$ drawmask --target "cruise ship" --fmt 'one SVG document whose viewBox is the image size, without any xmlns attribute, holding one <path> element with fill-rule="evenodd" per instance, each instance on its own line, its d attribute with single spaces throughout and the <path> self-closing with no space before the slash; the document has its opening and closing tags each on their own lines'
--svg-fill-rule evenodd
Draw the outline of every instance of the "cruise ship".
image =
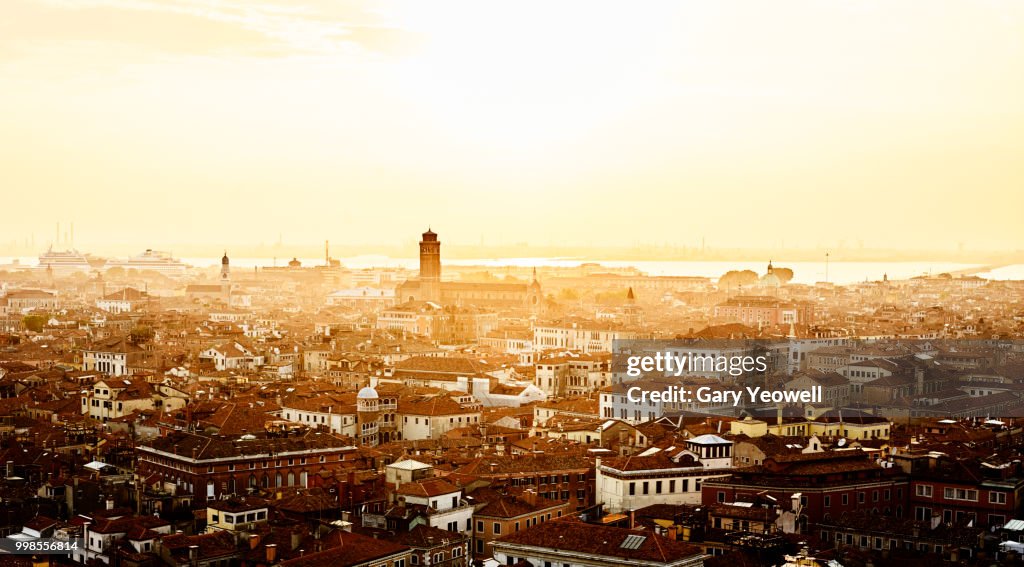
<svg viewBox="0 0 1024 567">
<path fill-rule="evenodd" d="M 72 249 L 61 251 L 56 251 L 51 247 L 44 253 L 39 256 L 39 269 L 51 271 L 55 274 L 60 275 L 65 275 L 77 272 L 90 273 L 94 267 L 90 264 L 88 256 L 76 250 Z"/>
<path fill-rule="evenodd" d="M 184 276 L 188 266 L 174 257 L 170 253 L 148 249 L 144 252 L 128 259 L 110 259 L 106 262 L 105 269 L 122 268 L 126 270 L 153 271 L 172 277 Z"/>
</svg>

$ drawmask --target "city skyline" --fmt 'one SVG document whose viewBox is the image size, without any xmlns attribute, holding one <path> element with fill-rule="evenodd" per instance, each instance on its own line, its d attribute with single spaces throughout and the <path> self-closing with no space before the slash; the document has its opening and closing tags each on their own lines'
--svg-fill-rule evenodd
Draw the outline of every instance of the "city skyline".
<svg viewBox="0 0 1024 567">
<path fill-rule="evenodd" d="M 0 227 L 0 245 L 34 236 L 42 249 L 55 220 L 75 221 L 81 247 L 111 248 L 133 233 L 154 248 L 204 243 L 275 242 L 282 232 L 292 243 L 404 246 L 409 227 L 444 226 L 449 242 L 604 247 L 629 244 L 745 248 L 766 242 L 795 249 L 834 248 L 840 242 L 872 249 L 1017 250 L 1024 232 L 1014 213 L 1024 207 L 1017 143 L 1022 127 L 1022 8 L 1015 3 L 945 3 L 933 10 L 868 2 L 694 5 L 650 4 L 627 11 L 586 4 L 487 6 L 449 1 L 429 8 L 411 3 L 209 3 L 185 0 L 112 1 L 13 0 L 0 27 L 0 74 L 8 86 L 0 94 L 4 208 L 20 211 Z"/>
<path fill-rule="evenodd" d="M 0 0 L 0 389 L 0 564 L 137 567 L 610 567 L 880 567 L 1012 565 L 1024 558 L 1024 162 L 1024 3 L 1005 0 L 894 2 L 881 0 L 652 2 L 420 0 Z"/>
</svg>

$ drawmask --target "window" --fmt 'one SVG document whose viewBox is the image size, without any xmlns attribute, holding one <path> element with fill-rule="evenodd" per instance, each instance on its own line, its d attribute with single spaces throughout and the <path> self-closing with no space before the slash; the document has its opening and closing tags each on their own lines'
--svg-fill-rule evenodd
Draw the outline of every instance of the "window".
<svg viewBox="0 0 1024 567">
<path fill-rule="evenodd" d="M 629 485 L 629 495 L 635 495 L 636 491 L 634 490 L 636 489 L 635 482 L 630 482 Z"/>
<path fill-rule="evenodd" d="M 501 533 L 501 524 L 498 522 L 494 522 L 492 527 L 493 529 L 493 534 L 496 535 L 500 535 Z"/>
<path fill-rule="evenodd" d="M 670 480 L 669 483 L 669 493 L 674 493 L 676 489 L 676 481 L 674 480 Z"/>
<path fill-rule="evenodd" d="M 950 500 L 978 501 L 978 491 L 972 489 L 950 488 L 944 488 L 944 498 Z"/>
<path fill-rule="evenodd" d="M 484 530 L 484 522 L 478 520 L 477 523 L 476 531 L 482 533 Z"/>
<path fill-rule="evenodd" d="M 843 494 L 842 497 L 842 505 L 846 507 L 849 503 L 849 494 Z"/>
<path fill-rule="evenodd" d="M 726 493 L 723 491 L 718 491 L 717 496 L 717 501 L 720 503 L 724 503 L 726 498 Z"/>
<path fill-rule="evenodd" d="M 930 485 L 916 485 L 916 496 L 921 497 L 925 497 L 929 498 L 933 496 L 933 487 Z"/>
<path fill-rule="evenodd" d="M 1006 504 L 1007 501 L 1006 494 L 1007 493 L 989 492 L 989 503 L 1002 504 Z"/>
<path fill-rule="evenodd" d="M 825 495 L 827 496 L 824 496 L 824 507 L 826 507 L 826 508 L 831 506 L 831 498 L 829 495 Z"/>
</svg>

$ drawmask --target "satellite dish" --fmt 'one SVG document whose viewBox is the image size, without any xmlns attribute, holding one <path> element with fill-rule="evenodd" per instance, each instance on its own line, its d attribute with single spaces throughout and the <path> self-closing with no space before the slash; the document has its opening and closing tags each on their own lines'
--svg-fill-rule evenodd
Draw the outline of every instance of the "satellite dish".
<svg viewBox="0 0 1024 567">
<path fill-rule="evenodd" d="M 841 447 L 845 446 L 846 442 L 846 440 L 847 439 L 843 438 L 839 440 L 837 444 L 840 448 Z"/>
</svg>

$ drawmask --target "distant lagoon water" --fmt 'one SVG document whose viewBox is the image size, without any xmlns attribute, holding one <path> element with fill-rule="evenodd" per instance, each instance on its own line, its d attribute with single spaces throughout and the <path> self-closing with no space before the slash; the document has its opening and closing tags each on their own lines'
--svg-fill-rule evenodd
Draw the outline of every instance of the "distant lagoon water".
<svg viewBox="0 0 1024 567">
<path fill-rule="evenodd" d="M 516 258 L 448 259 L 443 262 L 451 266 L 479 266 L 497 269 L 502 267 L 573 268 L 585 263 L 592 263 L 611 268 L 633 267 L 652 276 L 695 276 L 716 278 L 731 270 L 752 270 L 759 274 L 765 273 L 767 262 L 739 261 L 630 261 L 589 260 L 578 258 L 554 258 L 520 257 Z M 924 275 L 973 269 L 983 265 L 946 262 L 829 262 L 828 267 L 828 281 L 839 284 L 881 280 L 886 274 L 890 279 L 899 280 Z M 417 258 L 397 258 L 373 255 L 337 258 L 343 267 L 358 269 L 373 268 L 400 268 L 416 270 L 418 266 Z M 794 262 L 776 261 L 775 266 L 793 269 L 794 274 L 793 283 L 811 284 L 825 280 L 825 262 Z M 285 266 L 290 258 L 231 257 L 232 268 L 250 269 L 254 267 Z M 1024 264 L 1018 264 L 976 274 L 984 278 L 1000 280 L 1024 280 Z M 184 257 L 180 259 L 186 264 L 199 268 L 218 266 L 221 258 Z M 23 266 L 37 266 L 37 257 L 0 257 L 0 267 L 17 262 Z M 324 258 L 299 258 L 304 266 L 321 265 Z"/>
</svg>

